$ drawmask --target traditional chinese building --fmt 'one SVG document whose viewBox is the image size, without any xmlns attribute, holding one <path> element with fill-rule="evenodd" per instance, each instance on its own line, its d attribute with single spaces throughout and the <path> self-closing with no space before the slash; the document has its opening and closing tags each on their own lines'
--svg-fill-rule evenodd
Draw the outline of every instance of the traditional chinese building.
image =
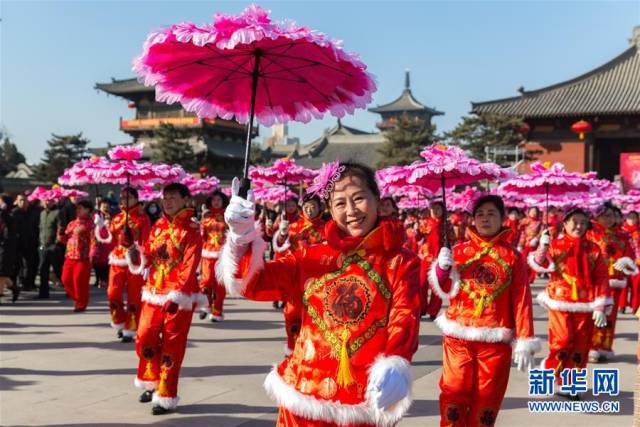
<svg viewBox="0 0 640 427">
<path fill-rule="evenodd" d="M 246 127 L 236 122 L 217 118 L 213 119 L 201 119 L 194 114 L 183 109 L 179 103 L 173 104 L 168 104 L 156 102 L 154 88 L 145 86 L 134 79 L 119 80 L 113 79 L 111 83 L 96 83 L 95 88 L 109 94 L 117 96 L 127 100 L 129 108 L 134 110 L 133 118 L 127 119 L 120 118 L 119 125 L 120 129 L 131 137 L 134 143 L 145 143 L 145 156 L 149 156 L 157 139 L 157 132 L 162 124 L 170 124 L 184 132 L 188 135 L 188 140 L 202 164 L 207 166 L 210 173 L 220 178 L 227 179 L 239 174 L 242 169 L 246 131 Z"/>
<path fill-rule="evenodd" d="M 383 131 L 392 127 L 397 123 L 399 118 L 403 116 L 424 120 L 427 124 L 431 125 L 431 121 L 434 116 L 444 115 L 444 113 L 432 108 L 425 106 L 414 97 L 410 88 L 410 75 L 408 69 L 405 73 L 405 88 L 400 96 L 392 102 L 373 108 L 367 110 L 381 115 L 381 120 L 376 124 L 379 129 Z"/>
<path fill-rule="evenodd" d="M 472 112 L 477 114 L 489 112 L 521 117 L 528 125 L 529 133 L 524 148 L 527 159 L 543 161 L 562 162 L 569 170 L 583 172 L 591 170 L 597 171 L 600 177 L 612 179 L 620 172 L 620 159 L 627 153 L 640 153 L 640 27 L 635 27 L 628 49 L 606 63 L 575 78 L 536 90 L 519 89 L 519 96 L 483 102 L 472 102 Z"/>
</svg>

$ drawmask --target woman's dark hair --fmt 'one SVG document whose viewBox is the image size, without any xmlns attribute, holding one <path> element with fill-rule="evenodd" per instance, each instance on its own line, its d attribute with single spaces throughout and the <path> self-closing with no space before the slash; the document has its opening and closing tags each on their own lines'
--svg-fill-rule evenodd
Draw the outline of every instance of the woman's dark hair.
<svg viewBox="0 0 640 427">
<path fill-rule="evenodd" d="M 474 217 L 477 211 L 483 204 L 490 203 L 494 205 L 498 211 L 501 217 L 505 217 L 505 208 L 503 199 L 499 196 L 495 195 L 486 195 L 479 198 L 474 204 L 472 213 Z"/>
<path fill-rule="evenodd" d="M 182 198 L 190 197 L 190 192 L 187 186 L 181 183 L 173 183 L 166 185 L 163 189 L 163 195 L 170 192 L 175 192 L 179 193 Z"/>
<path fill-rule="evenodd" d="M 318 206 L 320 208 L 322 206 L 321 201 L 319 196 L 315 194 L 307 194 L 303 197 L 302 202 L 303 205 L 308 202 L 315 202 Z"/>
<path fill-rule="evenodd" d="M 131 196 L 132 196 L 137 200 L 139 199 L 139 195 L 138 190 L 132 187 L 125 187 L 120 191 L 122 192 L 126 192 Z"/>
<path fill-rule="evenodd" d="M 390 201 L 395 212 L 399 212 L 399 210 L 396 202 L 394 198 L 390 196 L 386 196 L 388 197 L 384 197 L 380 200 L 388 200 Z"/>
<path fill-rule="evenodd" d="M 80 206 L 89 210 L 89 212 L 92 212 L 94 208 L 93 204 L 87 200 L 84 199 L 79 201 L 75 204 L 78 206 Z"/>
<path fill-rule="evenodd" d="M 571 207 L 567 208 L 563 216 L 563 223 L 565 223 L 569 221 L 572 216 L 579 214 L 584 215 L 587 219 L 590 217 L 589 213 L 585 210 L 579 207 Z"/>
<path fill-rule="evenodd" d="M 367 186 L 377 199 L 381 198 L 380 197 L 380 191 L 376 181 L 375 174 L 373 170 L 367 166 L 360 163 L 351 161 L 345 162 L 340 162 L 340 166 L 345 168 L 340 177 L 353 176 L 357 176 L 361 178 L 365 182 Z"/>
<path fill-rule="evenodd" d="M 520 215 L 520 211 L 519 209 L 515 207 L 512 207 L 508 209 L 508 214 L 514 213 L 518 215 Z"/>
<path fill-rule="evenodd" d="M 207 199 L 207 206 L 210 208 L 214 197 L 219 196 L 222 200 L 223 208 L 227 207 L 229 203 L 229 197 L 221 191 L 217 190 L 210 194 L 212 195 Z"/>
</svg>

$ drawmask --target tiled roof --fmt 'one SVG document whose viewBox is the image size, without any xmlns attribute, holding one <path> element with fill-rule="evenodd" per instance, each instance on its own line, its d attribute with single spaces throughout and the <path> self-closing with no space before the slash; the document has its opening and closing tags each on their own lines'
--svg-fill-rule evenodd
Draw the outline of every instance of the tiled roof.
<svg viewBox="0 0 640 427">
<path fill-rule="evenodd" d="M 472 103 L 472 112 L 477 113 L 491 112 L 526 118 L 565 117 L 578 117 L 594 115 L 640 114 L 640 53 L 636 44 L 612 60 L 603 65 L 576 78 L 547 87 L 532 91 L 522 91 L 520 96 L 483 102 Z"/>
</svg>

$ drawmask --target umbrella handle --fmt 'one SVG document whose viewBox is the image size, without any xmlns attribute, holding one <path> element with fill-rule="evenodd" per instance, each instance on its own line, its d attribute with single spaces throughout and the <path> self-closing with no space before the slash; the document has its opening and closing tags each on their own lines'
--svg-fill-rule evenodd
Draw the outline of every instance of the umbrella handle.
<svg viewBox="0 0 640 427">
<path fill-rule="evenodd" d="M 441 174 L 441 181 L 443 200 L 443 208 L 442 227 L 444 242 L 444 246 L 450 249 L 451 245 L 448 239 L 447 226 L 448 216 L 447 212 L 446 199 L 445 179 L 444 174 Z"/>
</svg>

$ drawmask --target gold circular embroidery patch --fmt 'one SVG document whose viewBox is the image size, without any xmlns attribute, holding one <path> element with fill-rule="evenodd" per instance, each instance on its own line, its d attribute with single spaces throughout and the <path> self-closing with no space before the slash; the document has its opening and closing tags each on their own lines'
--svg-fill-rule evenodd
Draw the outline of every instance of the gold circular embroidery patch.
<svg viewBox="0 0 640 427">
<path fill-rule="evenodd" d="M 319 389 L 319 393 L 322 398 L 326 399 L 330 399 L 336 395 L 337 389 L 337 385 L 335 381 L 331 378 L 327 377 L 320 382 Z"/>
<path fill-rule="evenodd" d="M 368 312 L 370 307 L 371 301 L 370 291 L 366 284 L 357 275 L 350 275 L 337 279 L 327 287 L 324 300 L 324 306 L 331 319 L 341 326 L 348 325 L 354 326 L 359 324 L 364 318 Z"/>
</svg>

